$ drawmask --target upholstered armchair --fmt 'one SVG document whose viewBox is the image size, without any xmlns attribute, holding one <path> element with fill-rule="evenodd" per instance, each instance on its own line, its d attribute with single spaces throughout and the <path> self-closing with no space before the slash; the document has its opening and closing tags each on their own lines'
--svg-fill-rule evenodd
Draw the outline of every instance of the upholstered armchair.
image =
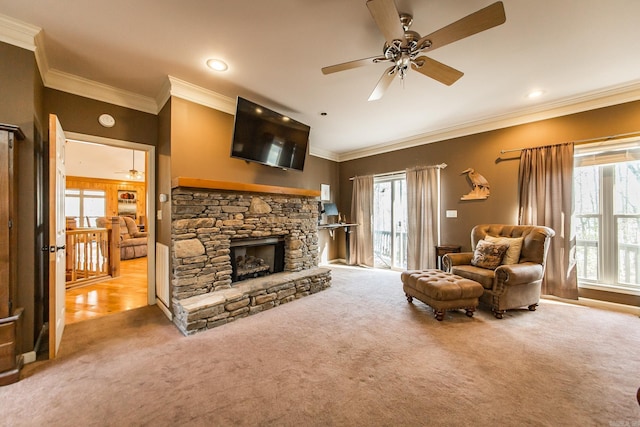
<svg viewBox="0 0 640 427">
<path fill-rule="evenodd" d="M 471 232 L 471 241 L 473 252 L 445 254 L 443 258 L 444 269 L 449 272 L 478 282 L 483 286 L 484 292 L 480 299 L 484 303 L 489 304 L 495 316 L 500 319 L 507 310 L 526 306 L 531 311 L 535 310 L 539 302 L 541 287 L 550 240 L 556 233 L 551 228 L 540 226 L 494 224 L 476 225 Z"/>
<path fill-rule="evenodd" d="M 147 232 L 140 232 L 133 218 L 120 216 L 119 218 L 120 238 L 120 255 L 122 260 L 137 258 L 147 256 L 148 251 L 147 244 Z M 106 217 L 96 219 L 96 223 L 98 227 L 103 228 L 107 227 L 108 221 Z"/>
</svg>

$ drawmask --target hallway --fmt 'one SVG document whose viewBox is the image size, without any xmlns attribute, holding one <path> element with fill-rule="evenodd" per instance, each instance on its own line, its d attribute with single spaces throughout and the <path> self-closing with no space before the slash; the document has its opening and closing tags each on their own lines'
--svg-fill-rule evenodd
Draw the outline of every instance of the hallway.
<svg viewBox="0 0 640 427">
<path fill-rule="evenodd" d="M 119 277 L 98 283 L 72 289 L 66 291 L 66 316 L 65 323 L 69 324 L 102 316 L 146 306 L 147 302 L 147 257 L 121 261 L 121 273 Z"/>
</svg>

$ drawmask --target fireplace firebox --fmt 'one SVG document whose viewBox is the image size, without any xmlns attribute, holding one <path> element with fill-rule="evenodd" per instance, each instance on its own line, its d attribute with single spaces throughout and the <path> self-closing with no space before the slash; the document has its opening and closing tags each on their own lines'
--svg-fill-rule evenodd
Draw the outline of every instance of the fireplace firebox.
<svg viewBox="0 0 640 427">
<path fill-rule="evenodd" d="M 263 276 L 270 274 L 284 271 L 284 258 L 285 244 L 284 239 L 276 237 L 271 238 L 245 239 L 231 241 L 230 248 L 230 254 L 232 269 L 232 283 Z"/>
</svg>

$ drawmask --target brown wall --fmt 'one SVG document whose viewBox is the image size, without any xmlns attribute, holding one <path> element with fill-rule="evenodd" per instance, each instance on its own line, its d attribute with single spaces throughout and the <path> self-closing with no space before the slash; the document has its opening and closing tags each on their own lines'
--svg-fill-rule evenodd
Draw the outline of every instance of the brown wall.
<svg viewBox="0 0 640 427">
<path fill-rule="evenodd" d="M 158 116 L 158 124 L 159 122 L 157 153 L 156 186 L 156 193 L 171 195 L 171 100 L 169 100 L 161 110 Z M 171 202 L 162 203 L 157 199 L 156 210 L 162 212 L 163 220 L 158 220 L 156 214 L 156 242 L 164 245 L 169 246 L 171 242 L 171 228 L 170 224 L 171 210 Z"/>
<path fill-rule="evenodd" d="M 336 162 L 308 155 L 303 172 L 283 170 L 230 157 L 234 120 L 232 115 L 181 99 L 173 97 L 171 101 L 170 113 L 171 121 L 171 154 L 171 177 L 187 177 L 236 182 L 320 190 L 320 184 L 329 184 L 336 199 L 339 195 L 338 180 L 338 167 Z M 322 251 L 328 251 L 328 260 L 336 257 L 337 251 L 327 232 L 321 232 L 319 245 Z"/>
<path fill-rule="evenodd" d="M 188 177 L 227 181 L 320 190 L 320 184 L 325 182 L 327 172 L 338 172 L 333 166 L 334 162 L 311 156 L 307 157 L 304 172 L 284 170 L 230 157 L 230 147 L 233 131 L 234 119 L 232 115 L 181 99 L 173 97 L 171 101 L 171 177 Z"/>
<path fill-rule="evenodd" d="M 640 101 L 576 114 L 438 142 L 355 160 L 340 163 L 340 208 L 349 210 L 353 184 L 348 179 L 355 175 L 376 174 L 401 170 L 414 166 L 444 163 L 448 165 L 442 172 L 441 179 L 442 201 L 442 224 L 441 229 L 442 243 L 463 245 L 463 249 L 470 249 L 470 230 L 476 224 L 489 222 L 504 223 L 513 223 L 517 222 L 519 152 L 500 154 L 501 150 L 547 145 L 637 131 L 640 129 Z M 491 186 L 491 196 L 485 200 L 463 201 L 459 198 L 471 190 L 471 186 L 461 172 L 470 167 L 487 178 Z M 458 218 L 445 218 L 445 210 L 457 210 Z"/>
<path fill-rule="evenodd" d="M 45 88 L 44 99 L 44 110 L 47 115 L 52 113 L 57 115 L 64 130 L 67 131 L 156 146 L 158 137 L 158 116 L 79 96 L 49 88 Z M 116 122 L 115 126 L 108 128 L 101 126 L 98 121 L 98 117 L 104 113 L 112 115 Z"/>
</svg>

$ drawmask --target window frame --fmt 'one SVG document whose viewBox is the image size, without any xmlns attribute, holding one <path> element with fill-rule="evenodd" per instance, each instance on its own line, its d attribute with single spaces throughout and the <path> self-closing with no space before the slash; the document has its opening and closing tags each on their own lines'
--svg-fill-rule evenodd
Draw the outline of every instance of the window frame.
<svg viewBox="0 0 640 427">
<path fill-rule="evenodd" d="M 79 222 L 78 226 L 84 229 L 83 225 L 87 217 L 84 213 L 85 209 L 85 205 L 84 203 L 85 199 L 102 199 L 104 202 L 104 211 L 102 215 L 95 217 L 96 218 L 106 215 L 107 201 L 107 193 L 105 190 L 97 189 L 69 188 L 65 188 L 65 198 L 79 198 L 79 217 L 78 215 Z M 89 193 L 97 193 L 102 192 L 102 196 L 95 194 L 86 194 Z M 69 192 L 78 192 L 78 194 L 69 194 Z M 92 226 L 88 223 L 85 225 L 90 228 Z M 65 211 L 65 215 L 67 214 Z M 93 216 L 90 218 L 94 218 Z"/>
<path fill-rule="evenodd" d="M 640 214 L 617 214 L 614 209 L 615 173 L 615 167 L 619 164 L 638 160 L 634 159 L 604 162 L 591 161 L 584 165 L 580 165 L 580 152 L 576 149 L 576 169 L 583 166 L 597 166 L 599 183 L 598 188 L 598 212 L 586 214 L 574 213 L 573 218 L 598 218 L 598 264 L 596 280 L 578 277 L 578 286 L 581 288 L 635 295 L 640 296 L 640 283 L 624 283 L 620 281 L 619 258 L 619 244 L 618 223 L 620 218 L 640 218 Z M 636 270 L 636 281 L 639 274 Z M 576 179 L 576 175 L 574 173 L 574 184 Z M 605 154 L 610 158 L 610 154 Z"/>
</svg>

